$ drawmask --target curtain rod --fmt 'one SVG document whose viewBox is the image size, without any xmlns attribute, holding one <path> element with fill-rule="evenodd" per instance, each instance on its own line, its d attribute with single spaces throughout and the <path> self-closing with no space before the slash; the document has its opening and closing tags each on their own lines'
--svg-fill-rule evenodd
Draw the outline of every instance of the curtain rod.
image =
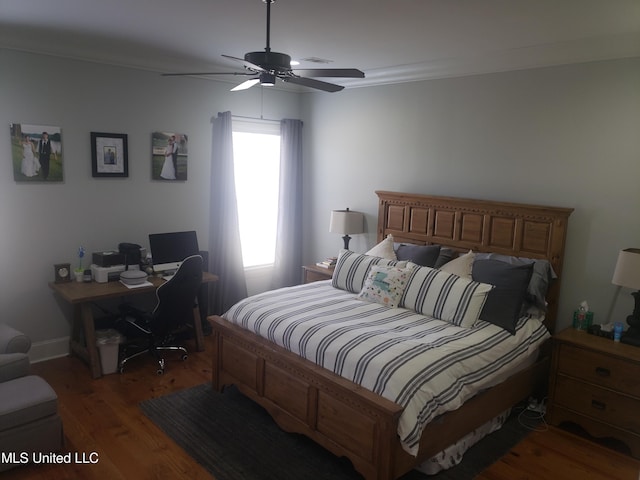
<svg viewBox="0 0 640 480">
<path fill-rule="evenodd" d="M 232 118 L 245 119 L 253 120 L 257 120 L 269 122 L 273 122 L 280 123 L 281 121 L 282 120 L 271 119 L 265 118 L 261 116 L 262 117 L 254 117 L 238 115 L 233 115 L 232 113 Z"/>
</svg>

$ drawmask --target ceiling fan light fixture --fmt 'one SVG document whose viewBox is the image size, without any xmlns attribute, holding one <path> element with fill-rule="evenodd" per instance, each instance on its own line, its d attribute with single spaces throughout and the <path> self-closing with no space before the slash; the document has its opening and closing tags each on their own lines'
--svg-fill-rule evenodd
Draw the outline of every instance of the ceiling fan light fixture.
<svg viewBox="0 0 640 480">
<path fill-rule="evenodd" d="M 259 77 L 261 86 L 266 86 L 270 87 L 275 85 L 276 76 L 273 74 L 266 72 L 262 72 Z"/>
</svg>

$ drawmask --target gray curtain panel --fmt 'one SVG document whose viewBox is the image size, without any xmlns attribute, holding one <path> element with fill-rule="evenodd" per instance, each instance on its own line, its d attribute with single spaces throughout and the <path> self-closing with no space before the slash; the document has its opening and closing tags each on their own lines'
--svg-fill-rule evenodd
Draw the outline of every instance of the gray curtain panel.
<svg viewBox="0 0 640 480">
<path fill-rule="evenodd" d="M 220 113 L 212 121 L 212 149 L 211 160 L 209 254 L 210 272 L 219 276 L 219 280 L 210 299 L 210 311 L 214 314 L 222 314 L 238 301 L 247 297 L 247 290 L 241 248 L 234 174 L 232 130 L 232 115 L 229 111 Z"/>
<path fill-rule="evenodd" d="M 275 264 L 273 279 L 273 287 L 276 288 L 294 285 L 301 283 L 302 273 L 302 163 L 302 121 L 293 119 L 283 119 L 281 123 L 280 184 Z"/>
</svg>

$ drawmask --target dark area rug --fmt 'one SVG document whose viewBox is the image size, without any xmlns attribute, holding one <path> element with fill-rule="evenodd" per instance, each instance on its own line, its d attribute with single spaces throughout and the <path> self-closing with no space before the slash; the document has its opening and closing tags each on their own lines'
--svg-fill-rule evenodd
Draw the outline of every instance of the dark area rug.
<svg viewBox="0 0 640 480">
<path fill-rule="evenodd" d="M 140 403 L 141 410 L 172 439 L 219 480 L 297 480 L 306 479 L 329 480 L 357 480 L 362 478 L 352 467 L 349 461 L 337 457 L 303 436 L 282 431 L 262 408 L 241 394 L 233 387 L 226 389 L 224 393 L 215 392 L 209 384 L 204 384 Z M 517 412 L 512 415 L 501 429 L 489 435 L 467 451 L 462 462 L 457 466 L 432 476 L 413 471 L 402 477 L 402 480 L 460 480 L 471 479 L 498 459 L 523 438 L 530 430 L 519 423 Z"/>
</svg>

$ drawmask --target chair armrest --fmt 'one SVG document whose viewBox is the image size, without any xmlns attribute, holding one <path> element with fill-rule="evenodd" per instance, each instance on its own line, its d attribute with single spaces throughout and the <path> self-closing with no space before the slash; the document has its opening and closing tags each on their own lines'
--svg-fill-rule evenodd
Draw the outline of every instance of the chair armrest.
<svg viewBox="0 0 640 480">
<path fill-rule="evenodd" d="M 0 382 L 3 382 L 28 375 L 30 371 L 30 362 L 28 356 L 24 353 L 12 353 L 10 354 L 0 354 Z"/>
<path fill-rule="evenodd" d="M 5 324 L 0 323 L 0 353 L 27 353 L 31 346 L 31 342 L 30 338 L 21 332 Z"/>
</svg>

